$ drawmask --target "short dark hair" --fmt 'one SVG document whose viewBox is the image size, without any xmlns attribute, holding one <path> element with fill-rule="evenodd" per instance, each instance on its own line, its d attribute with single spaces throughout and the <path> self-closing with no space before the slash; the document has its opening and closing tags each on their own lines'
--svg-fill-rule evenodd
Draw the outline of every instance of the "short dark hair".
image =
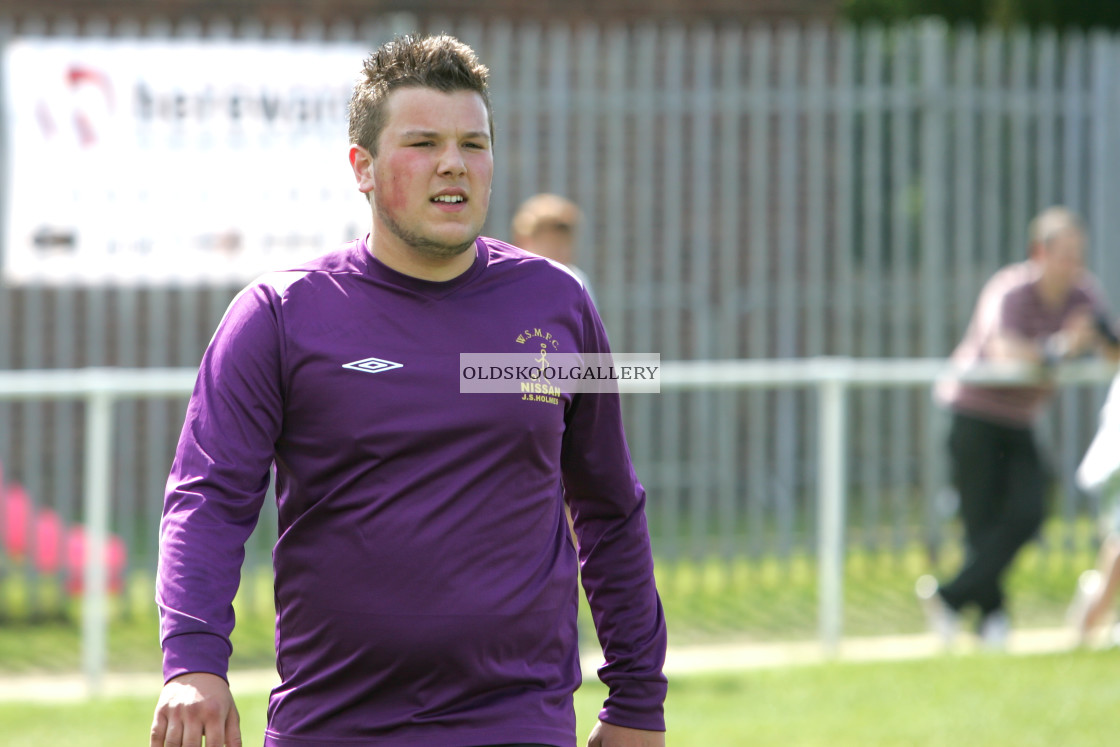
<svg viewBox="0 0 1120 747">
<path fill-rule="evenodd" d="M 364 62 L 362 71 L 354 89 L 349 108 L 349 137 L 351 142 L 365 148 L 376 156 L 379 137 L 386 124 L 386 102 L 391 91 L 406 87 L 426 87 L 444 92 L 473 91 L 482 97 L 487 111 L 491 140 L 493 140 L 493 119 L 488 87 L 489 70 L 478 59 L 472 48 L 449 34 L 397 36 L 372 53 Z"/>
</svg>

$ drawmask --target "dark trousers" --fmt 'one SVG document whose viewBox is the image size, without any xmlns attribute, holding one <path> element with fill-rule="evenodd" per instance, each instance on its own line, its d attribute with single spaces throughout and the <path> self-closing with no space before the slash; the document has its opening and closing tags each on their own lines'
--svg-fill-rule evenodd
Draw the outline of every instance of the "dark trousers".
<svg viewBox="0 0 1120 747">
<path fill-rule="evenodd" d="M 1001 425 L 955 412 L 952 419 L 949 442 L 952 477 L 959 494 L 961 517 L 965 528 L 966 555 L 961 569 L 952 581 L 940 587 L 941 597 L 956 611 L 974 603 L 983 615 L 1004 608 L 1003 577 L 1020 548 L 1036 535 L 1044 519 L 1046 494 L 1049 484 L 1049 472 L 1043 462 L 1031 428 Z"/>
</svg>

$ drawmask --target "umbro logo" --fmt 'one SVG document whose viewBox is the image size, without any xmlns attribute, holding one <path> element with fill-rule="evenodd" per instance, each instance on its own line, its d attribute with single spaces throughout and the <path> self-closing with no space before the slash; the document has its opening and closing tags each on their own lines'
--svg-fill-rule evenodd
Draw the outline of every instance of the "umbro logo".
<svg viewBox="0 0 1120 747">
<path fill-rule="evenodd" d="M 394 369 L 401 368 L 404 364 L 372 357 L 344 364 L 343 368 L 372 373 L 378 373 Z"/>
</svg>

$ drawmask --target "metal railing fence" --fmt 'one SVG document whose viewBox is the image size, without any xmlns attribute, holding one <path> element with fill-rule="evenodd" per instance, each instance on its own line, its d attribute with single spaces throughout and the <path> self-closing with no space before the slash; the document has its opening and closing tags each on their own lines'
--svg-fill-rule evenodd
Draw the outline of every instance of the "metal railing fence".
<svg viewBox="0 0 1120 747">
<path fill-rule="evenodd" d="M 819 453 L 815 492 L 816 553 L 818 561 L 818 613 L 820 638 L 827 654 L 836 654 L 842 638 L 844 553 L 851 470 L 849 400 L 852 389 L 927 387 L 950 371 L 943 360 L 870 360 L 823 358 L 806 360 L 665 362 L 661 372 L 662 392 L 698 391 L 714 393 L 746 389 L 779 390 L 807 388 L 815 390 L 818 402 L 816 422 L 809 435 L 817 440 Z M 183 395 L 191 390 L 195 376 L 193 369 L 149 370 L 87 369 L 78 371 L 0 372 L 0 400 L 77 399 L 85 401 L 83 511 L 88 540 L 85 547 L 82 626 L 83 666 L 91 691 L 96 693 L 105 669 L 108 577 L 105 555 L 112 514 L 114 405 L 117 400 Z M 1022 366 L 990 366 L 953 374 L 1000 386 L 1038 379 L 1038 371 Z M 1109 381 L 1117 367 L 1101 363 L 1068 364 L 1053 376 L 1061 384 L 1099 384 Z M 666 498 L 654 492 L 653 506 Z M 631 434 L 631 440 L 641 441 L 647 434 Z"/>
</svg>

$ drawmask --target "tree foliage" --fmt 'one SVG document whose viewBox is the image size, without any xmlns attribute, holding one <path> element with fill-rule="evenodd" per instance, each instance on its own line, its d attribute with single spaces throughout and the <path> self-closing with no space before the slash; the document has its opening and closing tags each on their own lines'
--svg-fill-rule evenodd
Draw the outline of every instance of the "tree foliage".
<svg viewBox="0 0 1120 747">
<path fill-rule="evenodd" d="M 1061 31 L 1120 30 L 1120 0 L 841 0 L 841 11 L 846 18 L 856 23 L 877 22 L 884 24 L 924 17 L 942 18 L 951 25 L 1045 28 Z"/>
</svg>

